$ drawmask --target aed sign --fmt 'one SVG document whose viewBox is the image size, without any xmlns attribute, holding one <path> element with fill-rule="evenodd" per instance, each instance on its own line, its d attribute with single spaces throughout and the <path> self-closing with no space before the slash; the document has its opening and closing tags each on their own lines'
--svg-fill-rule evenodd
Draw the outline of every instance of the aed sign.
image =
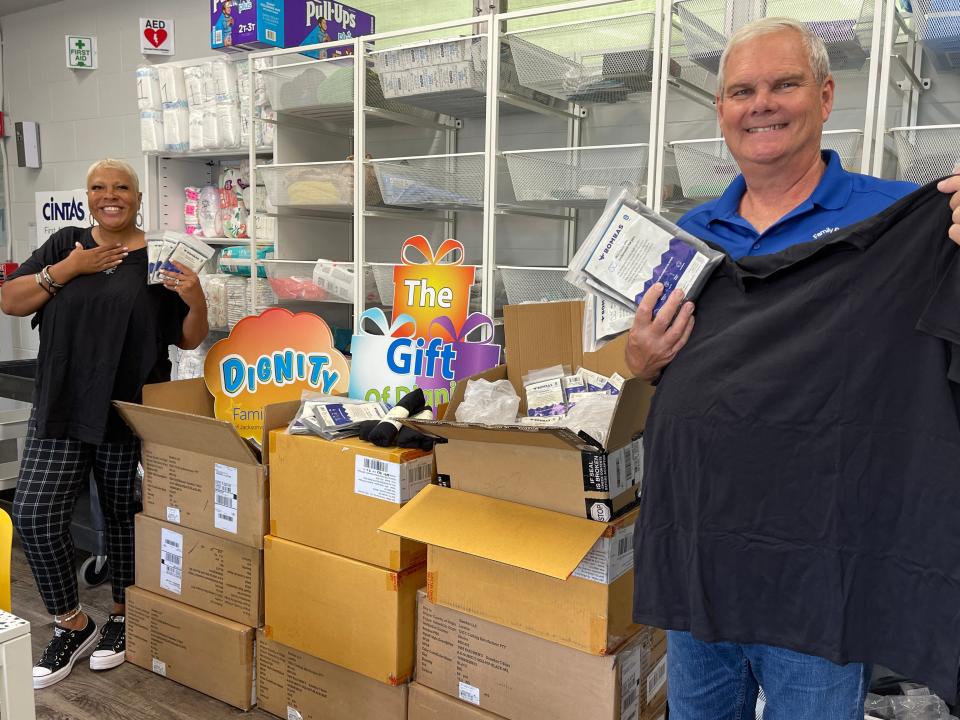
<svg viewBox="0 0 960 720">
<path fill-rule="evenodd" d="M 236 324 L 227 338 L 214 344 L 204 362 L 204 382 L 214 398 L 215 417 L 232 423 L 242 437 L 261 441 L 265 407 L 273 403 L 300 399 L 303 391 L 321 394 L 345 394 L 349 385 L 349 368 L 346 358 L 334 348 L 332 331 L 322 319 L 310 313 L 293 313 L 284 308 L 270 308 L 259 315 L 243 318 Z"/>
<path fill-rule="evenodd" d="M 66 48 L 67 68 L 88 70 L 97 68 L 97 42 L 96 37 L 90 36 L 81 36 L 65 35 Z"/>
<path fill-rule="evenodd" d="M 145 55 L 162 55 L 171 56 L 175 54 L 174 37 L 174 21 L 169 19 L 149 18 L 140 18 L 139 24 L 141 53 Z"/>
</svg>

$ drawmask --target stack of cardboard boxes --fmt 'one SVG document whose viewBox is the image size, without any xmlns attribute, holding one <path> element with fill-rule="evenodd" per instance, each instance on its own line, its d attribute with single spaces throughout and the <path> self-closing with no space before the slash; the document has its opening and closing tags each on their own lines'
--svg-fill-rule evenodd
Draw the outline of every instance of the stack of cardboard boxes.
<svg viewBox="0 0 960 720">
<path fill-rule="evenodd" d="M 339 720 L 404 720 L 407 710 L 407 684 L 413 672 L 417 591 L 426 584 L 426 547 L 417 542 L 379 532 L 377 528 L 434 479 L 433 453 L 409 449 L 381 448 L 354 438 L 335 442 L 278 430 L 270 434 L 270 533 L 264 543 L 265 581 L 265 625 L 257 637 L 259 707 L 283 718 Z"/>
<path fill-rule="evenodd" d="M 212 399 L 200 379 L 146 386 L 143 406 L 118 402 L 119 412 L 143 441 L 143 512 L 136 517 L 136 586 L 127 590 L 127 660 L 244 710 L 255 704 L 254 669 L 254 642 L 256 629 L 262 625 L 263 540 L 268 521 L 266 467 L 252 447 L 240 437 L 230 423 L 213 419 Z M 265 422 L 268 428 L 287 423 L 296 404 L 271 406 Z"/>
<path fill-rule="evenodd" d="M 636 379 L 624 383 L 610 427 L 606 451 L 597 449 L 567 430 L 547 428 L 485 427 L 447 421 L 411 423 L 420 429 L 447 438 L 436 450 L 437 470 L 446 487 L 430 486 L 381 526 L 382 531 L 428 545 L 427 590 L 419 599 L 416 682 L 410 697 L 410 720 L 502 717 L 511 720 L 573 720 L 586 717 L 608 720 L 655 720 L 665 713 L 665 637 L 661 631 L 634 625 L 631 618 L 633 585 L 632 540 L 642 462 L 641 434 L 653 388 Z M 582 305 L 577 302 L 505 307 L 507 364 L 485 374 L 489 380 L 508 378 L 521 393 L 519 379 L 532 370 L 557 364 L 625 374 L 622 342 L 591 355 L 581 352 Z M 446 417 L 451 418 L 464 393 L 461 385 L 455 393 Z"/>
</svg>

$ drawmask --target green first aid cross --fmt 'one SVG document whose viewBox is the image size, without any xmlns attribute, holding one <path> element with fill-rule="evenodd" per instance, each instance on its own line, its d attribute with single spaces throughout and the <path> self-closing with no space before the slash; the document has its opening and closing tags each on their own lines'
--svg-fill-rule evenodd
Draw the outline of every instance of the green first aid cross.
<svg viewBox="0 0 960 720">
<path fill-rule="evenodd" d="M 95 38 L 84 36 L 70 36 L 66 36 L 67 48 L 67 60 L 69 68 L 92 69 L 96 67 L 95 60 Z"/>
</svg>

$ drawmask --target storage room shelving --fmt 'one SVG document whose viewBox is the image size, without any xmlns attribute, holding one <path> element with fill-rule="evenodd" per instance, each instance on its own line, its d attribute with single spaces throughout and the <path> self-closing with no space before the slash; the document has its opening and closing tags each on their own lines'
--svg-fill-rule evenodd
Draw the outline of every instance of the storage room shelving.
<svg viewBox="0 0 960 720">
<path fill-rule="evenodd" d="M 271 156 L 252 146 L 247 154 L 265 194 L 257 211 L 277 219 L 276 258 L 261 263 L 285 306 L 316 310 L 340 327 L 353 329 L 364 308 L 392 303 L 392 272 L 402 240 L 415 233 L 429 236 L 435 248 L 446 236 L 464 243 L 464 263 L 478 267 L 470 306 L 497 316 L 503 303 L 579 297 L 580 290 L 564 282 L 562 269 L 599 215 L 611 189 L 633 184 L 653 207 L 671 218 L 721 192 L 739 170 L 719 136 L 714 101 L 718 64 L 725 41 L 743 23 L 761 16 L 786 15 L 805 22 L 826 41 L 838 91 L 822 144 L 837 151 L 848 169 L 920 180 L 950 171 L 960 144 L 960 74 L 953 69 L 960 47 L 956 0 L 921 0 L 908 12 L 891 0 L 827 0 L 814 6 L 794 0 L 581 0 L 560 5 L 487 15 L 303 48 L 254 53 L 249 82 L 259 72 L 276 115 L 259 118 L 248 108 L 250 122 L 272 124 L 276 131 Z M 170 179 L 179 185 L 183 173 L 173 170 Z M 205 169 L 203 157 L 189 161 Z"/>
</svg>

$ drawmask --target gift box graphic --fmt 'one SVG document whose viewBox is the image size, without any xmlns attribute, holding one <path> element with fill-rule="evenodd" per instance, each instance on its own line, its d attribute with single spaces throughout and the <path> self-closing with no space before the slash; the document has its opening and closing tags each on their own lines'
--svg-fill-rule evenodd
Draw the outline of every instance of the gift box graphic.
<svg viewBox="0 0 960 720">
<path fill-rule="evenodd" d="M 357 399 L 382 400 L 394 405 L 400 397 L 416 387 L 416 375 L 412 368 L 410 372 L 399 373 L 391 369 L 391 359 L 395 367 L 405 359 L 415 336 L 415 322 L 409 314 L 401 314 L 389 324 L 383 310 L 377 307 L 368 309 L 360 315 L 359 334 L 353 335 L 351 345 L 351 373 L 348 393 L 349 397 Z M 365 325 L 369 322 L 375 326 L 379 333 L 368 333 Z"/>
<path fill-rule="evenodd" d="M 459 241 L 452 239 L 443 240 L 435 254 L 425 236 L 417 235 L 409 238 L 403 243 L 401 254 L 402 265 L 394 266 L 394 290 L 393 315 L 394 321 L 403 314 L 411 316 L 416 324 L 417 337 L 429 337 L 430 322 L 441 315 L 448 317 L 455 326 L 460 326 L 466 321 L 469 307 L 470 288 L 474 282 L 476 267 L 463 265 L 464 247 Z"/>
<path fill-rule="evenodd" d="M 443 377 L 441 373 L 435 373 L 431 376 L 419 375 L 417 379 L 417 386 L 426 391 L 445 390 L 447 397 L 443 398 L 443 393 L 433 393 L 435 403 L 448 401 L 452 381 L 456 382 L 497 366 L 500 361 L 500 346 L 492 343 L 494 331 L 494 323 L 489 317 L 481 313 L 471 313 L 458 329 L 449 317 L 443 316 L 436 318 L 430 323 L 429 330 L 433 338 L 440 338 L 455 351 L 455 356 L 451 363 L 452 378 Z"/>
</svg>

